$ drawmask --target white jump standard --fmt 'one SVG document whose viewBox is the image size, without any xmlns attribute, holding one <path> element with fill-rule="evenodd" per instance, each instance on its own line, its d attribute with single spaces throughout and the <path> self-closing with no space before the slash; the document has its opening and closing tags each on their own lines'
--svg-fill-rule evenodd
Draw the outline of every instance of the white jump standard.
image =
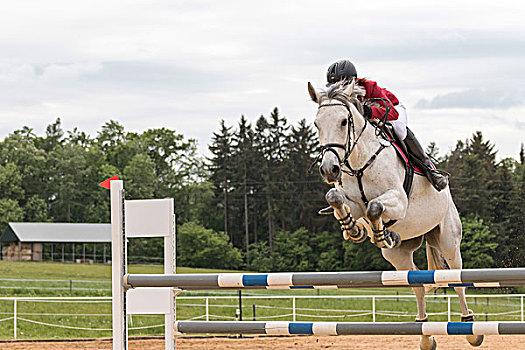
<svg viewBox="0 0 525 350">
<path fill-rule="evenodd" d="M 175 312 L 175 291 L 171 288 L 139 288 L 131 290 L 127 290 L 122 282 L 127 269 L 127 239 L 135 237 L 164 237 L 164 273 L 169 274 L 175 273 L 175 237 L 174 204 L 173 199 L 135 200 L 124 200 L 123 181 L 116 180 L 110 182 L 111 200 L 112 246 L 112 296 L 113 326 L 113 350 L 128 350 L 128 314 L 165 314 L 165 350 L 175 350 L 174 332 Z"/>
</svg>

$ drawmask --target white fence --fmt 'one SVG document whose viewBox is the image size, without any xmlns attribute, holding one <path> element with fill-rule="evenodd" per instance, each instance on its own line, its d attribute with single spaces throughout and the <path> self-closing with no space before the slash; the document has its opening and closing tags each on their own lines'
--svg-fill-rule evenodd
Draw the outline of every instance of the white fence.
<svg viewBox="0 0 525 350">
<path fill-rule="evenodd" d="M 104 291 L 111 292 L 111 280 L 91 280 L 59 279 L 22 279 L 0 278 L 0 289 L 5 290 L 36 290 L 40 291 L 44 290 L 61 291 L 67 291 L 71 292 L 78 291 Z"/>
<path fill-rule="evenodd" d="M 327 295 L 319 296 L 297 295 L 276 296 L 266 295 L 254 296 L 256 295 L 242 296 L 244 307 L 249 299 L 257 309 L 275 309 L 284 310 L 285 313 L 276 315 L 257 317 L 253 309 L 243 312 L 245 319 L 250 318 L 254 320 L 268 320 L 275 318 L 291 317 L 294 322 L 299 317 L 336 319 L 368 316 L 372 317 L 372 322 L 376 322 L 377 316 L 386 316 L 400 318 L 415 318 L 417 314 L 402 311 L 382 310 L 377 307 L 378 301 L 399 301 L 403 299 L 415 299 L 415 295 L 406 295 Z M 499 317 L 508 317 L 524 321 L 524 300 L 525 294 L 495 294 L 491 295 L 467 295 L 467 299 L 474 299 L 474 305 L 479 304 L 500 308 L 515 308 L 511 310 L 500 312 L 485 312 L 477 313 L 480 321 L 491 319 L 496 322 Z M 186 296 L 177 298 L 177 307 L 204 307 L 205 313 L 191 319 L 203 319 L 208 321 L 212 318 L 222 318 L 237 319 L 240 313 L 239 304 L 214 304 L 209 302 L 215 300 L 236 300 L 235 296 Z M 359 299 L 364 300 L 369 300 L 370 309 L 353 309 L 301 308 L 297 307 L 297 301 L 309 299 L 326 300 L 330 299 L 345 300 Z M 457 299 L 457 295 L 451 294 L 449 295 L 427 295 L 427 304 L 437 303 L 442 304 L 444 298 L 448 310 L 441 312 L 428 312 L 429 316 L 439 315 L 447 317 L 447 321 L 451 321 L 452 316 L 460 316 L 462 313 L 452 311 L 452 300 Z M 229 308 L 235 309 L 235 316 L 227 317 L 210 313 L 210 307 Z M 272 306 L 255 304 L 256 300 L 273 300 L 289 300 L 289 306 Z M 509 303 L 494 301 L 489 301 L 493 299 L 512 299 L 516 302 Z M 203 300 L 203 303 L 185 303 L 184 300 Z"/>
<path fill-rule="evenodd" d="M 182 296 L 177 298 L 177 309 L 190 308 L 193 312 L 189 315 L 179 311 L 180 319 L 205 320 L 237 320 L 242 314 L 243 320 L 254 319 L 259 321 L 268 320 L 286 320 L 299 321 L 310 318 L 339 321 L 343 319 L 347 321 L 361 317 L 369 317 L 374 323 L 379 318 L 395 318 L 401 321 L 408 321 L 414 318 L 415 304 L 408 308 L 411 312 L 387 309 L 384 305 L 394 305 L 393 302 L 408 301 L 415 303 L 415 296 L 406 294 L 392 295 L 269 295 L 242 294 L 242 302 L 240 306 L 238 296 L 231 295 Z M 94 331 L 111 331 L 111 328 L 98 328 L 84 327 L 78 324 L 67 324 L 35 320 L 34 317 L 73 316 L 107 318 L 107 325 L 111 324 L 111 315 L 109 306 L 106 313 L 63 313 L 56 303 L 74 303 L 111 303 L 111 297 L 2 297 L 0 302 L 12 302 L 12 311 L 0 312 L 0 327 L 5 327 L 6 323 L 12 322 L 14 339 L 20 338 L 20 322 L 50 327 L 65 328 L 82 332 L 82 337 L 91 337 Z M 524 321 L 524 294 L 506 294 L 486 295 L 472 294 L 467 296 L 476 310 L 496 309 L 498 312 L 477 312 L 477 321 L 500 321 L 505 320 Z M 447 317 L 448 322 L 453 317 L 461 314 L 451 309 L 456 308 L 457 294 L 448 295 L 428 295 L 427 303 L 431 305 L 435 303 L 444 311 L 429 313 L 430 317 L 435 316 Z M 49 303 L 50 312 L 20 312 L 20 305 L 22 303 Z M 316 305 L 328 304 L 335 299 L 344 304 L 345 308 L 309 307 L 309 300 L 315 300 Z M 141 329 L 162 329 L 164 324 L 151 324 L 133 327 L 134 316 L 130 316 L 131 320 L 130 330 Z M 360 308 L 350 308 L 353 299 Z M 220 309 L 228 311 L 214 313 L 211 311 Z M 240 312 L 239 307 L 245 308 Z M 267 314 L 271 309 L 271 315 Z"/>
</svg>

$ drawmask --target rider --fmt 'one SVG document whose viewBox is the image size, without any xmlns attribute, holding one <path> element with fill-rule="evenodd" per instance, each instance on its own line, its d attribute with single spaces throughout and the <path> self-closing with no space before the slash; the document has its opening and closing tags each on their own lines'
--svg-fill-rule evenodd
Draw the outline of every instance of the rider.
<svg viewBox="0 0 525 350">
<path fill-rule="evenodd" d="M 408 150 L 413 156 L 420 167 L 435 189 L 439 191 L 443 190 L 448 185 L 448 178 L 434 168 L 419 142 L 411 130 L 406 126 L 407 122 L 407 115 L 405 107 L 399 101 L 394 94 L 387 90 L 378 86 L 376 82 L 362 78 L 358 78 L 355 66 L 348 60 L 341 60 L 334 63 L 328 68 L 327 75 L 328 86 L 341 81 L 351 81 L 356 78 L 356 83 L 363 87 L 366 92 L 364 99 L 377 98 L 387 99 L 394 108 L 391 108 L 387 117 L 388 122 L 392 125 L 395 132 L 401 141 L 403 139 Z M 370 119 L 381 119 L 386 113 L 385 107 L 379 107 L 364 105 L 364 116 Z"/>
</svg>

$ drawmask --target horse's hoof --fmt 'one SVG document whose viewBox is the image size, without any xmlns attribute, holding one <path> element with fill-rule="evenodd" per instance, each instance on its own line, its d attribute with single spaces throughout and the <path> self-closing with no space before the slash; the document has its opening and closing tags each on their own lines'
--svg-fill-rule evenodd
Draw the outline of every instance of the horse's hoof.
<svg viewBox="0 0 525 350">
<path fill-rule="evenodd" d="M 343 230 L 343 236 L 345 240 L 350 240 L 355 243 L 362 243 L 366 240 L 367 236 L 366 230 L 360 230 L 356 233 L 358 234 L 351 234 L 349 230 Z"/>
<path fill-rule="evenodd" d="M 467 341 L 473 346 L 475 347 L 479 346 L 483 343 L 484 337 L 483 335 L 469 335 L 467 336 L 466 337 Z M 468 309 L 468 314 L 464 316 L 462 314 L 461 318 L 461 322 L 474 322 L 475 320 L 475 316 L 474 312 L 470 309 Z"/>
<path fill-rule="evenodd" d="M 400 235 L 396 232 L 394 231 L 390 231 L 391 235 L 391 238 L 393 242 L 393 244 L 392 248 L 394 248 L 398 247 L 401 243 L 401 239 Z"/>
<path fill-rule="evenodd" d="M 376 239 L 376 241 L 380 244 L 375 244 L 380 248 L 384 248 L 391 249 L 395 248 L 401 244 L 401 238 L 399 234 L 397 232 L 386 229 L 384 229 L 383 233 L 384 237 L 381 241 L 381 239 Z"/>
<path fill-rule="evenodd" d="M 461 318 L 461 322 L 474 322 L 475 320 L 475 315 L 473 311 L 474 310 L 468 309 L 468 314 L 466 315 L 462 315 Z"/>
<path fill-rule="evenodd" d="M 481 346 L 484 340 L 484 336 L 482 335 L 468 335 L 470 336 L 466 336 L 466 338 L 470 345 L 476 347 Z"/>
<path fill-rule="evenodd" d="M 362 243 L 367 240 L 366 239 L 368 235 L 366 228 L 363 227 L 363 228 L 358 231 L 357 235 L 350 235 L 352 234 L 345 235 L 345 239 L 349 239 L 353 241 L 355 243 Z M 348 238 L 346 237 L 347 235 L 348 237 Z"/>
<path fill-rule="evenodd" d="M 437 348 L 437 344 L 434 338 L 432 337 L 425 342 L 424 343 L 422 338 L 421 340 L 420 345 L 420 350 L 436 350 Z M 430 340 L 431 338 L 432 342 L 430 342 Z"/>
</svg>

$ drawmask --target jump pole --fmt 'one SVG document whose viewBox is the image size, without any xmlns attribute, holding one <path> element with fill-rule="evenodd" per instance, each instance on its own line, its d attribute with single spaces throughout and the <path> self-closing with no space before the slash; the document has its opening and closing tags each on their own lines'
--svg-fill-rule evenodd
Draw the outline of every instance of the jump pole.
<svg viewBox="0 0 525 350">
<path fill-rule="evenodd" d="M 510 335 L 525 334 L 525 322 L 519 322 L 282 322 L 278 321 L 262 322 L 247 321 L 243 322 L 217 321 L 178 321 L 175 326 L 176 330 L 181 333 L 244 334 L 287 335 L 312 335 L 321 336 L 344 335 Z"/>
<path fill-rule="evenodd" d="M 287 289 L 316 288 L 321 289 L 366 287 L 370 288 L 389 287 L 410 287 L 427 285 L 439 287 L 496 287 L 519 286 L 525 284 L 525 268 L 507 268 L 505 269 L 427 270 L 421 271 L 391 271 L 357 272 L 317 272 L 248 274 L 236 273 L 209 274 L 159 275 L 129 274 L 124 276 L 124 285 L 130 288 L 139 287 L 173 287 L 190 290 L 221 289 Z"/>
</svg>

